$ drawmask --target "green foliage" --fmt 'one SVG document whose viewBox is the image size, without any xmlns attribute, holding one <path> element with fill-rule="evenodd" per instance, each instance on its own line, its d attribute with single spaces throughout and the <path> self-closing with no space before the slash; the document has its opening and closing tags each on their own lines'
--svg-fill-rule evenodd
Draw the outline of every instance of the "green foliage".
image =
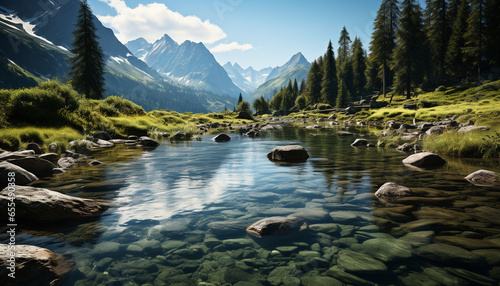
<svg viewBox="0 0 500 286">
<path fill-rule="evenodd" d="M 254 101 L 253 106 L 254 110 L 258 113 L 257 114 L 263 115 L 261 114 L 266 114 L 270 113 L 269 107 L 269 103 L 267 102 L 263 96 L 261 96 L 261 97 Z"/>
<path fill-rule="evenodd" d="M 76 25 L 77 27 L 73 34 L 74 38 L 72 45 L 74 47 L 71 51 L 74 55 L 70 74 L 72 78 L 72 83 L 76 90 L 84 94 L 89 98 L 98 99 L 102 98 L 104 91 L 104 72 L 105 64 L 103 51 L 98 42 L 99 38 L 96 33 L 97 29 L 94 24 L 92 12 L 86 0 L 83 0 L 80 4 L 80 8 Z"/>
<path fill-rule="evenodd" d="M 240 118 L 247 119 L 251 119 L 253 118 L 251 108 L 250 110 L 250 105 L 248 101 L 242 100 L 244 101 L 240 102 L 236 108 L 236 112 L 240 113 L 239 114 L 238 117 Z"/>
<path fill-rule="evenodd" d="M 302 95 L 298 96 L 295 102 L 295 106 L 300 110 L 302 110 L 306 108 L 307 104 L 307 99 L 305 95 Z"/>
<path fill-rule="evenodd" d="M 426 6 L 426 17 L 428 21 L 426 29 L 430 48 L 433 51 L 432 56 L 432 69 L 433 73 L 432 77 L 439 81 L 444 79 L 445 73 L 445 58 L 451 31 L 448 13 L 448 4 L 446 0 L 433 0 Z"/>
<path fill-rule="evenodd" d="M 6 135 L 1 134 L 4 132 L 0 132 L 0 148 L 1 149 L 9 151 L 15 151 L 19 149 L 20 144 L 20 140 L 17 138 Z"/>
<path fill-rule="evenodd" d="M 365 87 L 367 82 L 365 73 L 367 68 L 366 63 L 365 51 L 364 51 L 362 43 L 360 38 L 356 37 L 353 43 L 352 48 L 352 57 L 351 57 L 353 73 L 353 91 L 355 95 L 365 95 Z"/>
<path fill-rule="evenodd" d="M 393 65 L 396 77 L 395 78 L 394 88 L 397 93 L 402 94 L 406 91 L 407 99 L 411 98 L 411 94 L 412 90 L 422 83 L 427 69 L 428 57 L 426 38 L 423 28 L 422 17 L 420 6 L 413 0 L 405 0 L 401 3 L 403 8 L 401 13 L 400 24 L 396 32 L 396 37 L 397 45 L 394 51 L 393 58 Z"/>
<path fill-rule="evenodd" d="M 322 80 L 321 85 L 321 102 L 326 103 L 332 104 L 336 102 L 338 87 L 338 83 L 336 62 L 331 41 L 330 41 L 328 46 L 327 51 L 324 57 L 324 68 L 323 66 L 324 71 Z"/>
<path fill-rule="evenodd" d="M 321 67 L 316 60 L 311 64 L 311 68 L 308 75 L 306 89 L 305 93 L 308 100 L 308 104 L 314 104 L 318 102 L 321 96 L 321 86 L 322 78 Z"/>
<path fill-rule="evenodd" d="M 465 46 L 463 50 L 472 61 L 472 62 L 478 71 L 478 76 L 480 79 L 481 73 L 480 69 L 481 67 L 481 59 L 485 52 L 485 26 L 485 22 L 486 0 L 470 0 L 470 12 L 469 16 L 467 20 L 467 29 L 464 36 L 466 41 Z"/>
<path fill-rule="evenodd" d="M 466 42 L 465 35 L 467 28 L 467 20 L 470 12 L 469 9 L 468 0 L 462 0 L 458 10 L 456 18 L 452 26 L 450 38 L 445 58 L 446 63 L 448 67 L 448 74 L 458 77 L 465 77 L 469 71 L 469 66 L 471 62 L 470 58 L 466 56 L 464 51 Z"/>
<path fill-rule="evenodd" d="M 350 94 L 345 83 L 341 80 L 340 79 L 339 86 L 339 90 L 336 105 L 337 108 L 344 108 L 349 106 L 350 102 Z"/>
<path fill-rule="evenodd" d="M 482 145 L 481 152 L 483 153 L 483 157 L 488 158 L 492 158 L 499 157 L 500 151 L 500 132 L 496 132 L 490 135 L 486 135 L 482 140 L 484 141 Z"/>
<path fill-rule="evenodd" d="M 453 131 L 451 132 L 447 132 L 441 135 L 433 135 L 427 136 L 424 140 L 424 149 L 441 154 L 463 157 L 475 157 L 479 158 L 484 157 L 499 157 L 500 148 L 499 150 L 500 142 L 500 133 L 485 134 L 484 132 L 478 132 L 458 133 Z"/>
<path fill-rule="evenodd" d="M 344 26 L 341 32 L 341 35 L 338 42 L 339 46 L 338 51 L 338 56 L 337 61 L 338 59 L 338 65 L 341 66 L 347 61 L 349 60 L 350 54 L 351 44 L 351 40 L 348 32 L 345 26 Z"/>
</svg>

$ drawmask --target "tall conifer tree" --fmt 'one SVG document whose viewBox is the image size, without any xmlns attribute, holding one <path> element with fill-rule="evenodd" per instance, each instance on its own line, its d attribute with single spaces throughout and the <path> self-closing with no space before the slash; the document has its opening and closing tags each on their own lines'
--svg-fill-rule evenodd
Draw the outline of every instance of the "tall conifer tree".
<svg viewBox="0 0 500 286">
<path fill-rule="evenodd" d="M 319 102 L 321 95 L 322 71 L 321 73 L 322 68 L 321 68 L 316 60 L 312 63 L 309 73 L 308 74 L 308 75 L 306 87 L 306 96 L 308 100 L 308 104 L 314 104 Z"/>
<path fill-rule="evenodd" d="M 393 63 L 395 75 L 395 84 L 394 82 L 395 91 L 401 94 L 405 91 L 408 99 L 411 98 L 411 92 L 413 88 L 422 83 L 425 75 L 427 57 L 428 53 L 424 52 L 427 47 L 426 42 L 426 36 L 423 27 L 423 22 L 421 8 L 415 0 L 403 0 L 401 15 L 399 26 L 396 32 L 396 39 L 397 45 L 394 51 L 393 59 Z"/>
<path fill-rule="evenodd" d="M 348 61 L 349 60 L 351 44 L 351 40 L 348 32 L 345 26 L 344 26 L 341 32 L 341 34 L 338 42 L 339 46 L 338 51 L 338 59 L 337 57 L 338 62 L 338 66 L 342 66 L 344 62 Z"/>
<path fill-rule="evenodd" d="M 500 54 L 499 50 L 500 44 L 500 1 L 496 0 L 487 0 L 486 6 L 485 19 L 486 46 L 486 50 L 488 57 L 493 65 L 500 66 Z"/>
<path fill-rule="evenodd" d="M 322 86 L 321 93 L 321 101 L 325 103 L 329 103 L 330 105 L 335 106 L 338 89 L 338 84 L 336 63 L 333 49 L 331 41 L 330 41 L 328 46 L 327 51 L 324 57 L 323 70 Z"/>
<path fill-rule="evenodd" d="M 452 30 L 447 50 L 446 57 L 446 61 L 448 74 L 455 76 L 456 79 L 466 77 L 470 68 L 471 63 L 470 59 L 465 52 L 465 46 L 466 42 L 465 35 L 468 26 L 467 24 L 467 20 L 469 16 L 469 9 L 468 0 L 462 0 L 455 20 L 452 26 Z"/>
<path fill-rule="evenodd" d="M 73 87 L 79 92 L 85 94 L 88 98 L 101 99 L 105 91 L 104 86 L 104 74 L 105 64 L 103 51 L 98 41 L 99 38 L 96 34 L 96 28 L 93 19 L 93 14 L 86 0 L 81 1 L 76 25 L 77 29 L 73 32 L 74 40 L 72 44 L 74 48 L 70 51 L 75 55 L 71 60 L 72 65 L 70 73 Z"/>
<path fill-rule="evenodd" d="M 466 44 L 464 51 L 472 60 L 477 69 L 478 82 L 481 80 L 481 69 L 482 57 L 484 56 L 485 44 L 485 22 L 486 0 L 470 0 L 470 13 L 469 17 L 467 21 L 468 27 L 465 34 Z"/>
<path fill-rule="evenodd" d="M 373 88 L 375 83 L 377 82 L 373 77 L 374 72 L 378 70 L 380 80 L 382 83 L 382 90 L 385 98 L 387 87 L 391 85 L 393 80 L 393 73 L 390 66 L 394 49 L 396 45 L 395 41 L 398 22 L 400 12 L 398 0 L 383 0 L 380 9 L 378 10 L 374 25 L 374 31 L 372 35 L 372 40 L 370 44 L 370 76 L 370 84 Z"/>
<path fill-rule="evenodd" d="M 366 70 L 366 61 L 365 52 L 363 48 L 361 40 L 357 36 L 353 42 L 352 49 L 352 57 L 353 79 L 354 93 L 357 95 L 363 95 L 365 92 L 366 78 L 365 74 Z"/>
<path fill-rule="evenodd" d="M 426 27 L 430 48 L 432 51 L 431 55 L 432 57 L 432 78 L 438 82 L 443 80 L 445 72 L 445 58 L 451 30 L 448 18 L 448 4 L 446 0 L 429 0 L 426 9 L 427 20 L 428 22 Z"/>
</svg>

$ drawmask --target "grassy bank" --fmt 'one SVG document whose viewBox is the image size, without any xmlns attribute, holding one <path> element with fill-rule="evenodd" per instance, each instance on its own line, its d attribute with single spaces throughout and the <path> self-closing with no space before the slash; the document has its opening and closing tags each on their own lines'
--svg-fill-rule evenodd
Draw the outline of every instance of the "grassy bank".
<svg viewBox="0 0 500 286">
<path fill-rule="evenodd" d="M 129 135 L 136 135 L 141 136 L 162 133 L 174 133 L 178 131 L 184 132 L 190 137 L 197 133 L 197 125 L 215 122 L 230 124 L 243 124 L 249 121 L 236 118 L 238 114 L 230 112 L 206 114 L 178 113 L 173 111 L 159 110 L 147 112 L 141 107 L 132 102 L 116 96 L 111 96 L 103 100 L 93 100 L 83 98 L 68 85 L 62 84 L 56 81 L 47 81 L 34 88 L 30 88 L 10 90 L 0 90 L 0 148 L 6 150 L 17 150 L 32 142 L 46 146 L 55 143 L 60 146 L 59 150 L 65 149 L 69 141 L 85 137 L 99 131 L 104 131 L 117 138 L 124 138 Z"/>
</svg>

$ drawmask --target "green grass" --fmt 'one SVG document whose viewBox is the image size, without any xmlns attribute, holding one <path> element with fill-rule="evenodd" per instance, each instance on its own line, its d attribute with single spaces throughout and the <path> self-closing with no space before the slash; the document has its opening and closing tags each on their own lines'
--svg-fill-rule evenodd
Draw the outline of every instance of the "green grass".
<svg viewBox="0 0 500 286">
<path fill-rule="evenodd" d="M 459 157 L 498 158 L 500 154 L 500 133 L 491 131 L 492 132 L 480 132 L 458 133 L 455 131 L 450 131 L 440 135 L 435 135 L 427 136 L 424 140 L 424 149 L 433 152 Z"/>
<path fill-rule="evenodd" d="M 83 134 L 74 129 L 68 127 L 58 128 L 48 128 L 26 127 L 21 128 L 16 128 L 0 129 L 0 148 L 6 150 L 13 151 L 25 148 L 27 144 L 33 142 L 38 144 L 47 148 L 51 143 L 58 147 L 52 151 L 59 152 L 64 152 L 66 149 L 69 141 L 83 138 Z"/>
</svg>

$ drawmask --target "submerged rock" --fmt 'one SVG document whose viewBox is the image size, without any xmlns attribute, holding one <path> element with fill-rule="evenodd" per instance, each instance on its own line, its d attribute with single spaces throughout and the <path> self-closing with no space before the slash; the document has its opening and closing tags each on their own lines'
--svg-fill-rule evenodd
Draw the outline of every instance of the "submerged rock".
<svg viewBox="0 0 500 286">
<path fill-rule="evenodd" d="M 468 175 L 468 176 L 464 178 L 471 183 L 477 186 L 487 187 L 491 187 L 500 188 L 500 174 L 496 173 L 492 171 L 484 170 L 479 170 L 475 172 Z"/>
<path fill-rule="evenodd" d="M 309 157 L 309 156 L 305 148 L 299 145 L 290 145 L 286 146 L 278 146 L 273 149 L 267 154 L 267 158 L 272 161 L 296 162 L 306 161 Z"/>
<path fill-rule="evenodd" d="M 390 262 L 398 260 L 410 258 L 412 255 L 412 245 L 408 241 L 391 238 L 375 238 L 364 241 L 361 245 L 354 245 L 352 250 L 354 250 L 368 254 L 371 256 L 384 262 Z"/>
<path fill-rule="evenodd" d="M 30 245 L 15 245 L 15 278 L 6 277 L 9 272 L 8 267 L 10 267 L 8 260 L 11 254 L 8 250 L 8 245 L 4 244 L 0 244 L 0 274 L 1 280 L 5 282 L 8 278 L 13 284 L 6 283 L 2 285 L 60 285 L 71 273 L 75 268 L 75 262 L 70 260 L 65 259 L 62 255 L 53 252 L 47 249 Z"/>
<path fill-rule="evenodd" d="M 302 219 L 291 216 L 286 217 L 272 217 L 263 219 L 256 222 L 247 227 L 246 231 L 251 234 L 255 236 L 260 237 L 269 235 L 273 235 L 284 234 L 295 231 L 299 231 L 303 230 L 307 228 L 307 223 Z"/>
<path fill-rule="evenodd" d="M 17 185 L 28 185 L 38 180 L 38 177 L 24 169 L 18 166 L 8 162 L 0 162 L 0 188 L 5 188 L 8 184 L 9 173 L 14 173 L 15 183 Z"/>
<path fill-rule="evenodd" d="M 27 158 L 9 160 L 9 162 L 22 168 L 32 173 L 38 177 L 45 177 L 49 176 L 53 174 L 52 170 L 58 166 L 49 161 L 38 157 L 25 157 Z"/>
<path fill-rule="evenodd" d="M 219 134 L 212 139 L 215 142 L 227 142 L 231 140 L 231 137 L 226 134 L 222 133 L 220 134 Z"/>
<path fill-rule="evenodd" d="M 376 191 L 375 196 L 379 197 L 386 196 L 408 196 L 412 195 L 412 190 L 404 186 L 402 186 L 392 182 L 388 182 L 383 185 Z"/>
<path fill-rule="evenodd" d="M 450 245 L 439 243 L 435 243 L 433 244 L 425 245 L 415 250 L 415 254 L 422 257 L 435 261 L 447 264 L 457 264 L 462 265 L 466 264 L 471 265 L 476 265 L 482 262 L 483 258 L 480 256 L 457 246 Z"/>
<path fill-rule="evenodd" d="M 419 153 L 411 155 L 405 159 L 403 161 L 404 164 L 422 168 L 429 168 L 438 167 L 445 164 L 446 162 L 443 158 L 436 154 L 429 152 L 421 152 L 423 153 Z"/>
<path fill-rule="evenodd" d="M 100 215 L 109 208 L 109 204 L 89 199 L 84 199 L 70 196 L 46 189 L 22 186 L 15 186 L 16 204 L 16 218 L 42 222 L 49 222 L 63 220 L 68 220 L 95 217 Z M 0 211 L 7 214 L 8 190 L 6 187 L 0 194 Z"/>
<path fill-rule="evenodd" d="M 337 261 L 339 265 L 343 268 L 348 272 L 354 273 L 373 274 L 380 274 L 385 273 L 388 269 L 386 265 L 381 261 L 374 258 L 367 254 L 362 253 L 347 249 L 339 251 L 339 256 Z"/>
</svg>

